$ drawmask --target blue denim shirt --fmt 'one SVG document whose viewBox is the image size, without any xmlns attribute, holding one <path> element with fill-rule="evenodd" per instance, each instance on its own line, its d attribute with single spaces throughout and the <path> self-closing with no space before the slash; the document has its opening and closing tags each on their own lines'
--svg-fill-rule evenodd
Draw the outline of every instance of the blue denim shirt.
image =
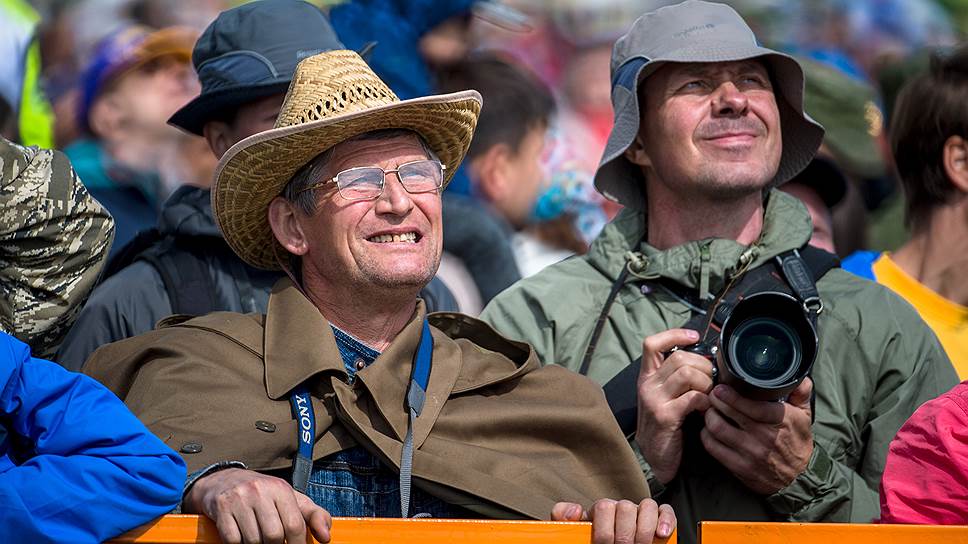
<svg viewBox="0 0 968 544">
<path fill-rule="evenodd" d="M 357 446 L 333 454 L 315 462 L 306 493 L 312 500 L 335 516 L 372 517 L 400 517 L 400 483 L 398 474 L 361 446 Z M 380 353 L 340 329 L 333 327 L 335 338 L 347 372 L 352 380 L 358 370 L 371 364 Z M 411 493 L 411 512 L 444 518 L 473 518 L 479 516 L 463 508 L 449 504 L 413 486 Z"/>
</svg>

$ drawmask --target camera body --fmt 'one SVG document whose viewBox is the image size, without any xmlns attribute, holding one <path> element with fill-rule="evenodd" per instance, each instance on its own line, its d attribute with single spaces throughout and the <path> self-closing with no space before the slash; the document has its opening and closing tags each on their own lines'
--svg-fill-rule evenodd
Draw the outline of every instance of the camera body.
<svg viewBox="0 0 968 544">
<path fill-rule="evenodd" d="M 819 343 L 816 328 L 809 316 L 809 310 L 792 295 L 775 291 L 766 291 L 752 294 L 741 299 L 731 308 L 719 306 L 716 316 L 721 322 L 718 335 L 709 334 L 697 344 L 680 348 L 707 357 L 714 365 L 714 382 L 730 385 L 745 397 L 757 400 L 784 400 L 810 373 L 818 351 Z"/>
</svg>

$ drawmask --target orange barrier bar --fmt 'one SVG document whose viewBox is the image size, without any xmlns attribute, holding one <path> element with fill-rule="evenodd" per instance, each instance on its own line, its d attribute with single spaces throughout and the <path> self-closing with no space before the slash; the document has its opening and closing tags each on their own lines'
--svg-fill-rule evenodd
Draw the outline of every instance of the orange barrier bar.
<svg viewBox="0 0 968 544">
<path fill-rule="evenodd" d="M 941 544 L 968 543 L 968 526 L 937 526 L 858 524 L 810 523 L 757 523 L 735 522 L 701 522 L 699 528 L 699 541 L 703 544 L 833 544 L 840 542 L 855 544 L 888 544 L 901 543 L 924 544 Z"/>
<path fill-rule="evenodd" d="M 591 540 L 591 523 L 475 520 L 347 518 L 334 518 L 331 544 L 381 544 L 387 542 L 402 544 L 451 544 L 457 542 L 468 544 L 493 544 L 497 542 L 511 544 L 589 544 Z M 116 544 L 216 544 L 220 542 L 217 531 L 213 523 L 205 517 L 193 515 L 166 515 L 149 524 L 129 532 L 111 541 Z M 676 534 L 667 540 L 656 540 L 660 544 L 676 544 Z"/>
</svg>

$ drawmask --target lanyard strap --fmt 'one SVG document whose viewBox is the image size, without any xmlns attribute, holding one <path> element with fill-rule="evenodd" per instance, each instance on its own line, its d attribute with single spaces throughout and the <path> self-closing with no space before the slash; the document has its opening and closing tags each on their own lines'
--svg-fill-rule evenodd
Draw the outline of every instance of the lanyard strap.
<svg viewBox="0 0 968 544">
<path fill-rule="evenodd" d="M 428 322 L 424 319 L 419 345 L 415 355 L 412 367 L 411 378 L 406 397 L 406 403 L 409 417 L 407 430 L 402 449 L 400 468 L 400 482 L 401 518 L 409 518 L 409 513 L 412 472 L 413 444 L 413 429 L 415 420 L 420 414 L 424 405 L 432 362 L 433 342 Z"/>
<path fill-rule="evenodd" d="M 418 348 L 415 354 L 411 372 L 411 376 L 405 400 L 408 413 L 408 425 L 403 445 L 400 466 L 400 481 L 401 515 L 404 519 L 409 517 L 412 471 L 413 445 L 413 429 L 415 420 L 421 414 L 425 401 L 432 364 L 433 341 L 428 321 L 424 319 Z M 312 469 L 313 446 L 315 439 L 315 419 L 311 398 L 306 387 L 302 385 L 294 390 L 290 397 L 293 415 L 297 422 L 298 451 L 294 461 L 292 484 L 297 491 L 305 494 Z"/>
<path fill-rule="evenodd" d="M 315 419 L 311 398 L 306 387 L 302 384 L 292 394 L 290 398 L 294 418 L 297 422 L 298 449 L 294 462 L 292 481 L 293 488 L 302 493 L 306 493 L 312 468 L 313 449 L 315 437 Z"/>
</svg>

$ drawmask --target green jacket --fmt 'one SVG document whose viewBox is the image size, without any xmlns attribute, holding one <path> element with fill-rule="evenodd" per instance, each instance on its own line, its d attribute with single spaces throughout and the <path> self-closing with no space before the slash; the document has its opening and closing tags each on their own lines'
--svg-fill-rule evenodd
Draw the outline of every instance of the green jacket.
<svg viewBox="0 0 968 544">
<path fill-rule="evenodd" d="M 687 444 L 679 474 L 664 490 L 650 477 L 652 491 L 676 509 L 682 542 L 693 542 L 698 520 L 729 520 L 869 522 L 879 514 L 878 488 L 890 439 L 920 404 L 953 387 L 958 380 L 937 339 L 909 305 L 884 287 L 833 268 L 817 284 L 825 306 L 819 321 L 820 350 L 813 371 L 816 406 L 813 429 L 815 446 L 807 470 L 785 489 L 766 497 L 755 495 L 703 450 L 698 440 Z M 750 258 L 753 268 L 808 241 L 812 229 L 809 216 L 797 199 L 775 190 L 768 197 L 762 234 L 757 242 L 748 247 L 731 240 L 713 239 L 690 242 L 661 252 L 642 242 L 645 222 L 642 213 L 625 209 L 601 234 L 585 256 L 570 258 L 514 285 L 494 299 L 481 316 L 505 336 L 531 343 L 544 364 L 554 363 L 577 371 L 596 321 L 615 279 L 627 263 L 634 272 L 616 297 L 587 375 L 603 385 L 642 353 L 642 341 L 646 336 L 685 324 L 691 313 L 682 303 L 660 292 L 643 295 L 636 277 L 672 279 L 686 287 L 719 292 L 728 274 Z M 647 476 L 652 473 L 639 455 Z"/>
</svg>

